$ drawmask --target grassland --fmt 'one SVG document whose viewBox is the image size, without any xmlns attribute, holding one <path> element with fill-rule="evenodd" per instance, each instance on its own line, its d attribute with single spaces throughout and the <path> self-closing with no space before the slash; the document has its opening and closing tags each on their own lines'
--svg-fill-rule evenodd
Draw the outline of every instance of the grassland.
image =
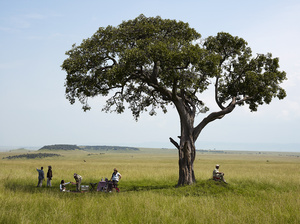
<svg viewBox="0 0 300 224">
<path fill-rule="evenodd" d="M 175 188 L 178 177 L 178 162 L 176 150 L 158 149 L 141 149 L 141 152 L 111 153 L 103 153 L 79 151 L 72 152 L 60 151 L 61 157 L 38 159 L 30 159 L 0 160 L 0 223 L 132 223 L 258 223 L 300 223 L 300 155 L 277 153 L 252 153 L 228 154 L 198 153 L 194 166 L 197 181 L 196 185 Z M 117 193 L 90 192 L 86 193 L 60 193 L 59 186 L 61 179 L 74 182 L 73 176 L 74 171 L 83 176 L 83 184 L 98 182 L 103 177 L 110 177 L 114 167 L 117 167 L 122 175 L 122 179 L 119 184 L 121 192 Z M 42 188 L 37 188 L 37 168 L 44 166 L 46 174 L 48 164 L 53 167 L 53 187 L 47 189 L 45 181 Z M 220 170 L 224 172 L 228 184 L 218 183 L 210 180 L 215 163 L 220 163 Z M 12 156 L 21 152 L 0 152 L 0 157 Z"/>
</svg>

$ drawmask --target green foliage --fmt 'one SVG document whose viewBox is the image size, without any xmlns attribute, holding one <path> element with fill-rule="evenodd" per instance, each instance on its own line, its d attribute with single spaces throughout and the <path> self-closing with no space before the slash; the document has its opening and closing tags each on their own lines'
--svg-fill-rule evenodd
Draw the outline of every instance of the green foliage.
<svg viewBox="0 0 300 224">
<path fill-rule="evenodd" d="M 238 105 L 249 104 L 251 111 L 256 111 L 259 104 L 271 102 L 272 98 L 277 97 L 282 100 L 286 95 L 285 91 L 278 85 L 287 78 L 285 72 L 279 72 L 278 58 L 273 59 L 271 54 L 260 54 L 253 59 L 251 50 L 247 45 L 246 41 L 238 37 L 234 37 L 227 33 L 218 33 L 216 37 L 208 37 L 201 46 L 200 41 L 201 35 L 184 22 L 141 15 L 133 20 L 125 21 L 116 27 L 109 26 L 105 28 L 101 27 L 92 37 L 85 40 L 78 46 L 74 44 L 72 49 L 66 53 L 69 57 L 63 62 L 62 67 L 67 73 L 66 84 L 66 95 L 70 102 L 74 103 L 76 98 L 82 103 L 84 110 L 89 110 L 88 98 L 99 95 L 106 96 L 110 95 L 104 108 L 105 111 L 114 111 L 121 114 L 125 109 L 124 101 L 128 103 L 133 115 L 137 119 L 142 111 L 146 111 L 150 108 L 149 115 L 155 115 L 157 107 L 167 112 L 166 105 L 174 103 L 180 98 L 186 100 L 185 105 L 191 107 L 197 106 L 199 112 L 209 111 L 198 94 L 206 90 L 211 83 L 213 77 L 216 81 L 217 104 L 222 108 L 226 102 L 230 101 L 235 97 L 238 101 Z"/>
<path fill-rule="evenodd" d="M 241 38 L 234 37 L 227 33 L 218 33 L 217 37 L 208 37 L 204 45 L 206 49 L 217 54 L 220 58 L 219 73 L 216 77 L 217 78 L 218 96 L 219 103 L 223 105 L 227 101 L 235 97 L 239 100 L 243 100 L 238 104 L 243 105 L 244 103 L 249 104 L 249 108 L 253 111 L 257 110 L 258 105 L 265 103 L 269 104 L 273 98 L 278 97 L 276 98 L 283 99 L 286 95 L 285 90 L 279 86 L 286 78 L 286 73 L 279 71 L 279 58 L 272 58 L 272 54 L 258 54 L 256 58 L 251 58 L 252 54 L 251 48 L 247 47 L 247 42 Z"/>
<path fill-rule="evenodd" d="M 159 17 L 153 18 L 147 18 L 142 15 L 135 19 L 124 22 L 116 28 L 109 26 L 106 28 L 100 28 L 91 38 L 84 40 L 80 46 L 74 45 L 72 50 L 67 52 L 69 58 L 64 61 L 62 68 L 68 73 L 66 81 L 66 94 L 71 103 L 74 103 L 76 97 L 83 105 L 84 110 L 90 109 L 87 103 L 87 98 L 99 95 L 107 96 L 109 92 L 115 89 L 112 97 L 107 100 L 105 111 L 113 110 L 119 113 L 123 112 L 125 108 L 123 103 L 126 101 L 134 116 L 138 118 L 140 113 L 150 107 L 150 114 L 155 115 L 155 108 L 160 107 L 166 113 L 166 105 L 172 102 L 172 90 L 175 82 L 182 89 L 188 88 L 192 90 L 194 88 L 202 90 L 208 83 L 199 85 L 197 79 L 203 79 L 198 75 L 194 75 L 193 68 L 189 65 L 199 63 L 203 51 L 198 44 L 192 44 L 201 36 L 186 23 L 180 22 L 173 20 L 164 20 Z"/>
<path fill-rule="evenodd" d="M 84 111 L 89 110 L 88 98 L 99 96 L 108 97 L 103 110 L 107 112 L 111 111 L 123 113 L 127 104 L 136 121 L 142 112 L 149 111 L 149 115 L 155 115 L 158 107 L 166 114 L 168 105 L 174 105 L 179 115 L 181 128 L 179 145 L 174 139 L 169 138 L 179 151 L 180 155 L 180 169 L 178 185 L 190 184 L 195 181 L 192 168 L 195 157 L 195 142 L 203 129 L 207 124 L 232 112 L 236 106 L 248 104 L 251 111 L 256 111 L 259 105 L 271 102 L 273 98 L 283 99 L 286 95 L 285 90 L 279 86 L 286 78 L 285 72 L 279 70 L 279 58 L 273 58 L 270 53 L 265 55 L 260 54 L 253 58 L 251 50 L 246 41 L 241 38 L 222 32 L 213 37 L 209 37 L 203 41 L 200 40 L 201 35 L 187 23 L 180 21 L 164 19 L 160 17 L 146 17 L 142 14 L 135 19 L 123 22 L 117 27 L 108 26 L 105 28 L 101 27 L 92 37 L 85 40 L 78 46 L 74 45 L 66 54 L 68 58 L 63 62 L 62 67 L 67 73 L 65 86 L 67 99 L 73 104 L 77 98 L 83 105 Z M 206 113 L 209 109 L 202 98 L 202 93 L 214 82 L 215 101 L 221 111 L 211 113 L 198 124 L 194 124 L 195 116 L 200 113 Z"/>
</svg>

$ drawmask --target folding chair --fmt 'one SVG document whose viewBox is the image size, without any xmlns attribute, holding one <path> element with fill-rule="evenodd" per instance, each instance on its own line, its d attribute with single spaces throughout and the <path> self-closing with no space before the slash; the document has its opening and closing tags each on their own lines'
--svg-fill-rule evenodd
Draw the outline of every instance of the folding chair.
<svg viewBox="0 0 300 224">
<path fill-rule="evenodd" d="M 91 189 L 90 187 L 90 191 L 94 191 L 96 186 L 98 183 L 90 183 Z"/>
</svg>

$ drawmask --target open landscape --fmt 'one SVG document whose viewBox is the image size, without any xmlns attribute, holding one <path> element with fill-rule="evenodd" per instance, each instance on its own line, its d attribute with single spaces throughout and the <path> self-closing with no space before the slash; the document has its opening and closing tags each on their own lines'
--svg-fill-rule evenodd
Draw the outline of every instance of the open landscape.
<svg viewBox="0 0 300 224">
<path fill-rule="evenodd" d="M 55 1 L 2 1 L 0 3 L 0 101 L 2 106 L 0 112 L 0 224 L 74 224 L 110 223 L 120 224 L 300 224 L 300 79 L 299 42 L 300 0 L 282 1 L 170 1 Z M 121 179 L 116 188 L 98 192 L 95 187 L 111 187 L 116 179 L 110 181 L 113 171 L 119 171 Z M 50 165 L 53 172 L 52 186 L 47 186 L 47 172 Z M 44 167 L 45 179 L 38 188 L 38 176 L 43 176 L 40 167 Z M 225 175 L 218 173 L 216 163 Z"/>
<path fill-rule="evenodd" d="M 0 153 L 1 158 L 0 163 L 0 223 L 97 223 L 101 222 L 112 223 L 300 223 L 300 171 L 300 153 L 268 152 L 247 152 L 227 151 L 223 152 L 205 151 L 197 151 L 194 167 L 197 183 L 190 186 L 176 187 L 178 179 L 178 155 L 176 149 L 148 149 L 142 148 L 138 150 L 109 150 L 105 152 L 97 150 L 42 150 L 38 151 L 16 150 Z M 59 192 L 59 184 L 62 179 L 74 182 L 73 173 L 78 173 L 83 177 L 82 184 L 88 185 L 97 182 L 106 177 L 110 178 L 115 166 L 123 176 L 119 184 L 120 193 L 89 192 L 83 193 Z M 36 188 L 38 173 L 35 169 L 43 166 L 46 175 L 48 165 L 52 165 L 53 171 L 52 187 L 47 189 L 45 180 L 42 188 Z M 220 171 L 224 172 L 228 184 L 217 182 L 210 180 L 214 167 L 216 163 L 220 164 Z M 17 157 L 12 156 L 37 153 L 50 154 L 56 154 L 60 156 L 35 158 Z M 70 190 L 75 189 L 75 185 L 67 185 Z"/>
</svg>

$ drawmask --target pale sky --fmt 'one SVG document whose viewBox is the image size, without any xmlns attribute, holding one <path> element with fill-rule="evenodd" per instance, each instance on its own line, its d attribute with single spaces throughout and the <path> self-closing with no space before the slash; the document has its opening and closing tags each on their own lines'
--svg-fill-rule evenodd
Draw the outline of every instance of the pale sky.
<svg viewBox="0 0 300 224">
<path fill-rule="evenodd" d="M 198 149 L 214 149 L 296 151 L 300 151 L 300 41 L 300 2 L 296 0 L 255 0 L 251 1 L 223 0 L 208 1 L 194 0 L 181 1 L 177 0 L 125 1 L 109 1 L 93 0 L 81 1 L 73 0 L 57 1 L 15 0 L 7 1 L 1 0 L 0 6 L 0 149 L 15 147 L 39 147 L 54 144 L 99 145 L 111 145 L 145 147 L 171 148 L 175 147 L 169 142 L 169 137 L 176 138 L 179 134 L 179 120 L 176 110 L 171 107 L 166 115 L 160 112 L 154 118 L 144 112 L 137 123 L 133 118 L 129 110 L 123 114 L 105 113 L 101 111 L 105 99 L 97 98 L 91 102 L 92 110 L 86 113 L 82 111 L 80 104 L 70 105 L 64 94 L 64 85 L 66 74 L 60 67 L 66 57 L 65 52 L 71 49 L 72 44 L 80 44 L 82 40 L 91 37 L 99 27 L 116 26 L 125 20 L 133 19 L 142 14 L 148 17 L 160 16 L 164 19 L 180 20 L 187 23 L 205 38 L 220 32 L 226 32 L 244 38 L 252 49 L 253 54 L 271 52 L 274 57 L 279 57 L 281 70 L 286 71 L 288 79 L 283 85 L 289 95 L 283 100 L 273 100 L 270 105 L 264 105 L 258 108 L 258 112 L 251 113 L 247 107 L 237 107 L 233 112 L 222 119 L 213 122 L 204 129 L 196 143 Z M 205 96 L 205 102 L 213 113 L 217 108 L 212 96 L 208 92 Z M 197 119 L 198 122 L 208 115 L 200 114 Z"/>
</svg>

